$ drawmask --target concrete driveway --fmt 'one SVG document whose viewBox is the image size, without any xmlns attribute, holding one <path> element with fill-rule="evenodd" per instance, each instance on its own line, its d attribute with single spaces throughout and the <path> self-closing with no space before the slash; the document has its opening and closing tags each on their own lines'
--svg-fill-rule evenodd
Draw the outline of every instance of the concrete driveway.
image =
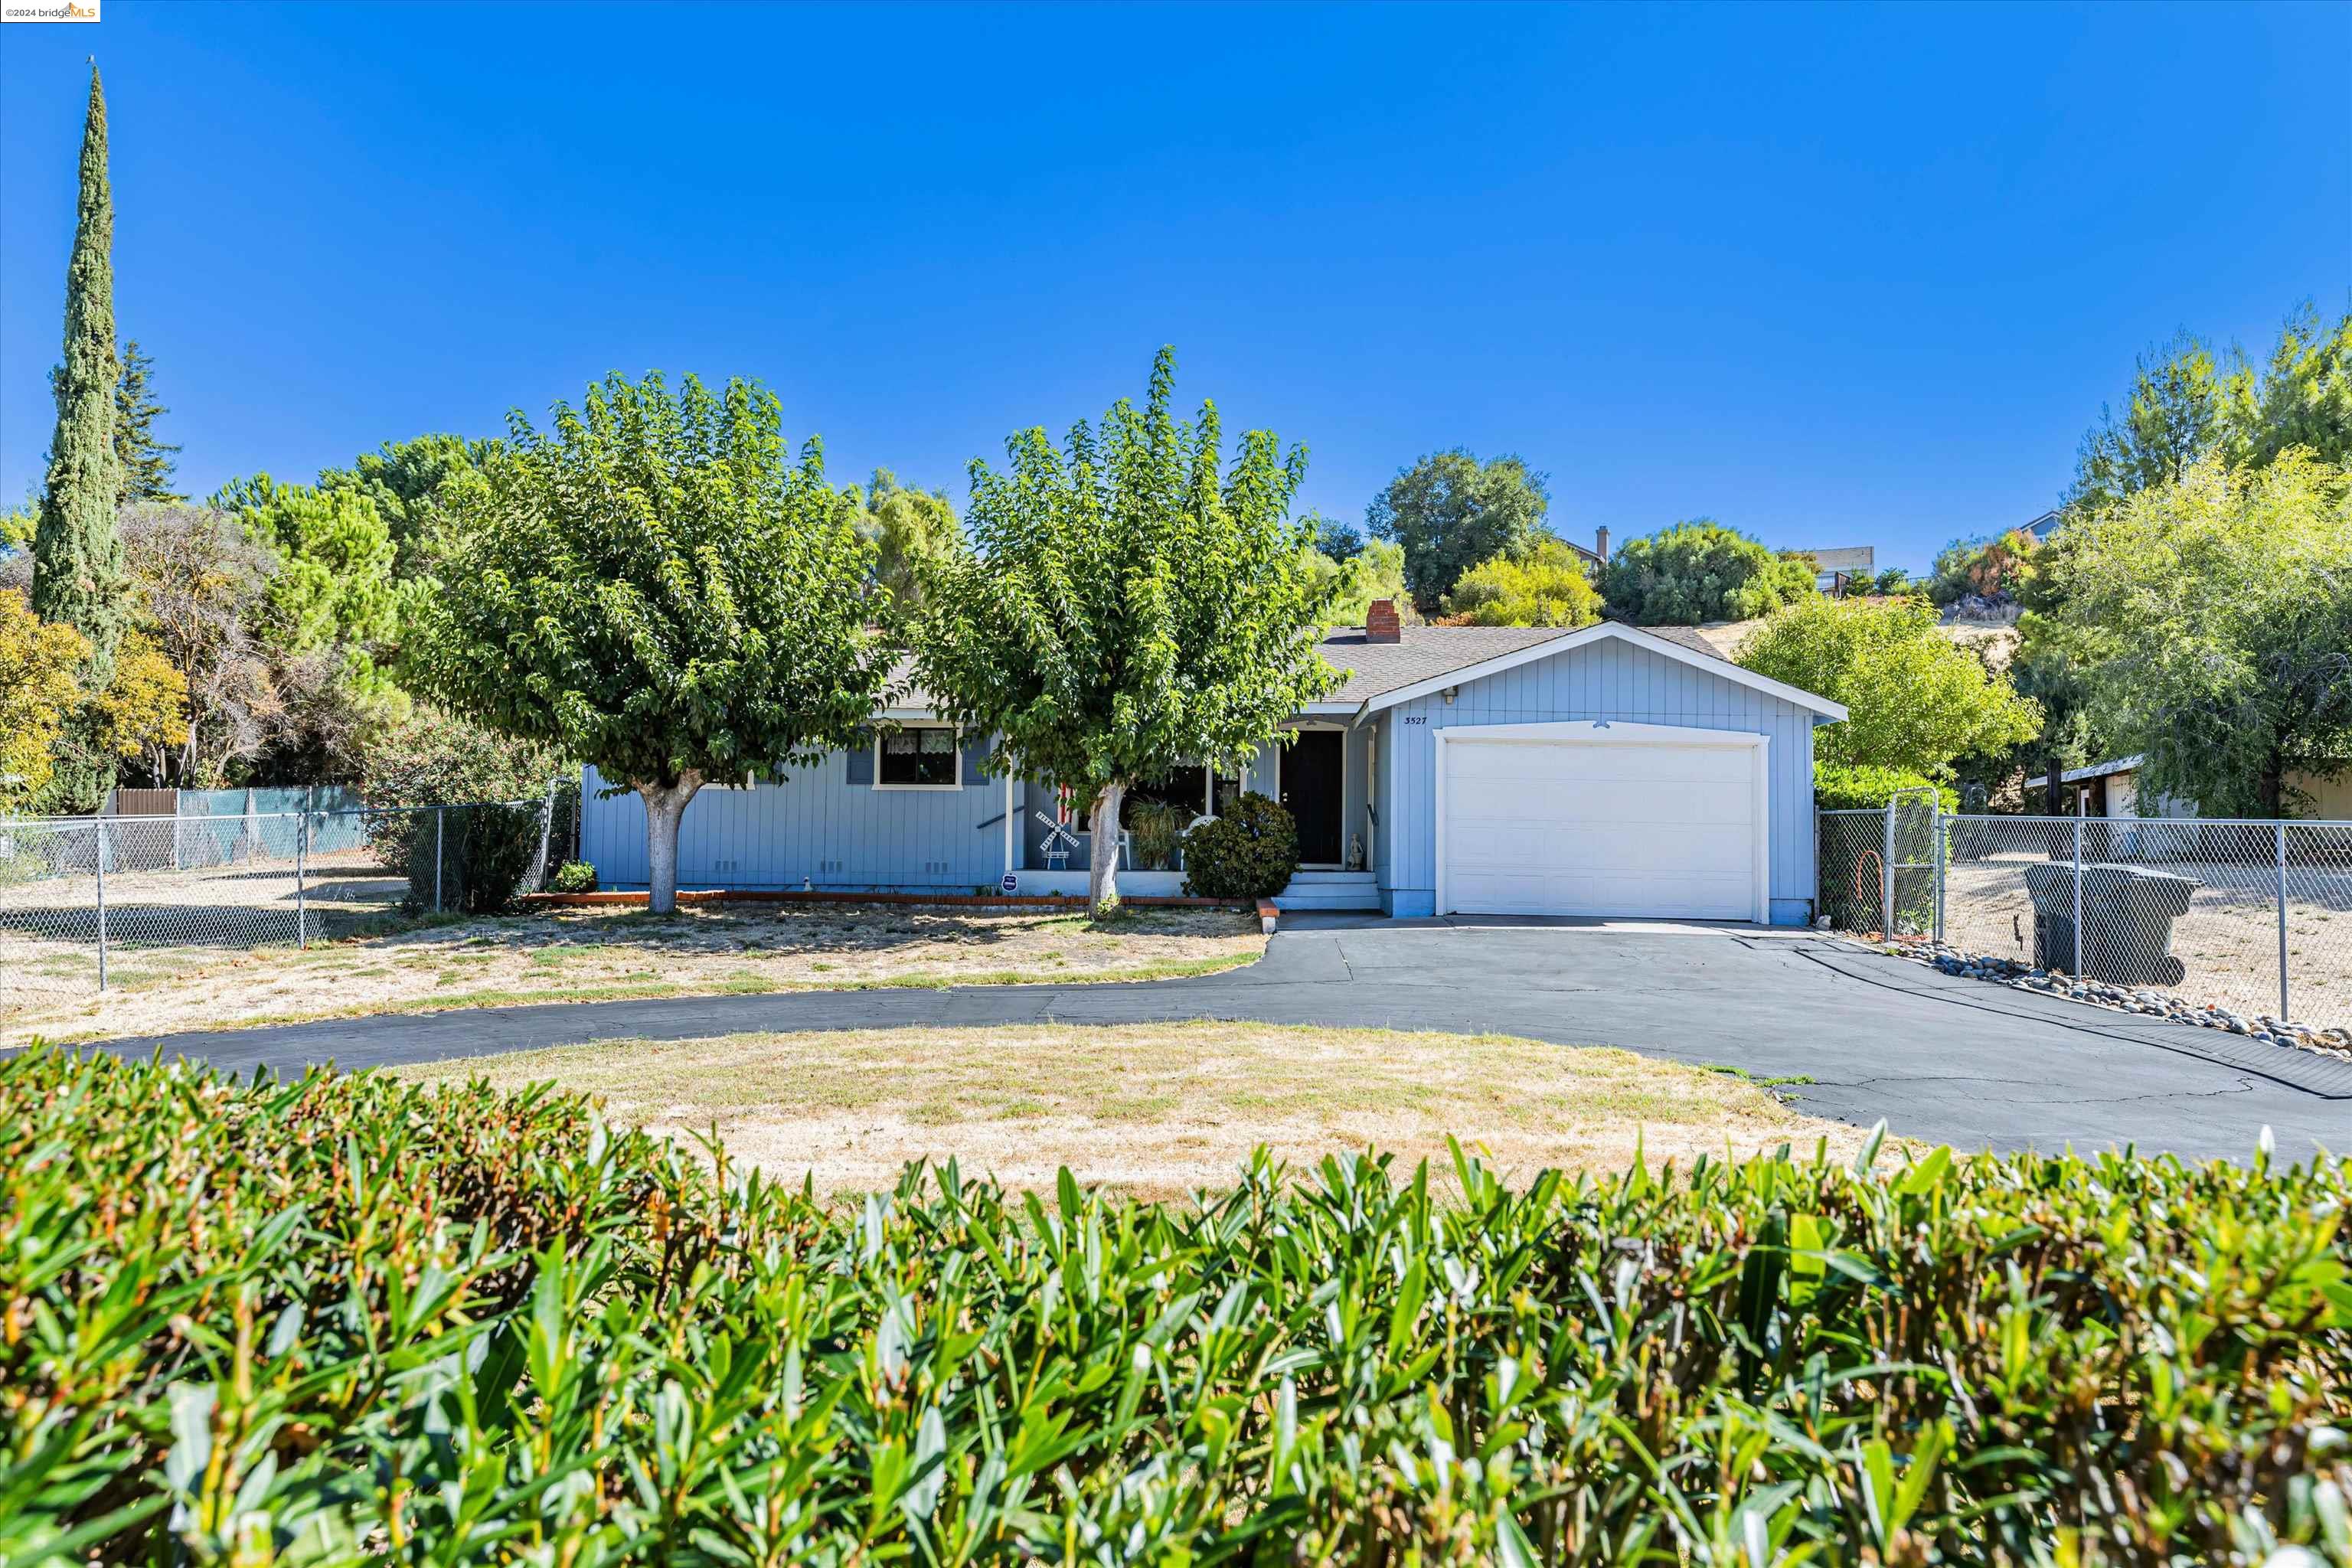
<svg viewBox="0 0 2352 1568">
<path fill-rule="evenodd" d="M 380 1017 L 112 1043 L 125 1054 L 187 1055 L 242 1071 L 261 1065 L 282 1072 L 329 1059 L 349 1068 L 431 1060 L 601 1039 L 684 1038 L 746 1031 L 1031 1022 L 1130 1023 L 1201 1017 L 1505 1033 L 1573 1045 L 1607 1044 L 1682 1062 L 1734 1066 L 1759 1078 L 1810 1078 L 1787 1089 L 1805 1111 L 1967 1149 L 2137 1149 L 2243 1159 L 2267 1124 L 2283 1156 L 2352 1149 L 2352 1066 L 2187 1026 L 2146 1020 L 1958 978 L 1811 935 L 1748 928 L 1496 920 L 1393 921 L 1363 917 L 1290 915 L 1260 963 L 1222 974 L 1158 984 L 839 992 L 592 1004 Z"/>
</svg>

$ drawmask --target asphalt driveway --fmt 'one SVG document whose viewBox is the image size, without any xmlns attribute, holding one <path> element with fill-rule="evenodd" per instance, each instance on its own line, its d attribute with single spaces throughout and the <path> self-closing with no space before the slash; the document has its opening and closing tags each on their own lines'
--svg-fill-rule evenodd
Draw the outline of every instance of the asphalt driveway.
<svg viewBox="0 0 2352 1568">
<path fill-rule="evenodd" d="M 2137 1018 L 1958 978 L 1818 937 L 1744 928 L 1648 928 L 1559 921 L 1389 921 L 1355 916 L 1289 916 L 1260 963 L 1222 974 L 1151 984 L 811 993 L 572 1005 L 376 1017 L 111 1043 L 126 1054 L 184 1055 L 238 1070 L 391 1065 L 605 1039 L 685 1038 L 740 1032 L 1054 1021 L 1109 1024 L 1205 1018 L 1507 1033 L 1571 1045 L 1607 1044 L 1685 1063 L 1730 1065 L 1760 1078 L 1810 1078 L 1786 1088 L 1804 1111 L 1966 1148 L 2108 1149 L 2245 1158 L 2267 1125 L 2282 1155 L 2352 1150 L 2352 1067 L 2197 1027 Z"/>
</svg>

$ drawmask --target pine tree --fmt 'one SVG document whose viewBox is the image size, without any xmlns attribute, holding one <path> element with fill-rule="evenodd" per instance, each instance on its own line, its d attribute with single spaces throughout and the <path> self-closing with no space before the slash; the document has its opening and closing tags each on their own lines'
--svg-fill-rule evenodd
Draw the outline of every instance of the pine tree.
<svg viewBox="0 0 2352 1568">
<path fill-rule="evenodd" d="M 169 410 L 156 402 L 151 384 L 152 361 L 133 339 L 123 346 L 116 394 L 116 422 L 113 444 L 121 473 L 121 502 L 177 502 L 187 498 L 171 489 L 180 446 L 158 442 L 152 430 L 156 420 Z"/>
<path fill-rule="evenodd" d="M 81 156 L 77 229 L 68 276 L 62 367 L 55 378 L 58 414 L 36 546 L 31 606 L 43 620 L 72 626 L 91 643 L 90 688 L 105 686 L 126 619 L 126 583 L 115 515 L 120 487 L 114 441 L 117 384 L 121 370 L 117 359 L 110 258 L 112 218 L 104 102 L 99 74 L 93 67 Z"/>
</svg>

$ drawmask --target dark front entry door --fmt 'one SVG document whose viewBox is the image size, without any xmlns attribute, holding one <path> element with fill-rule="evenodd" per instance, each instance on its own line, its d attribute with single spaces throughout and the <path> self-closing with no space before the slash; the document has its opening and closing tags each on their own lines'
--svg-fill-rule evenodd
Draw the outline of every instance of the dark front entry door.
<svg viewBox="0 0 2352 1568">
<path fill-rule="evenodd" d="M 1297 827 L 1299 859 L 1306 864 L 1335 864 L 1340 861 L 1343 769 L 1343 732 L 1333 730 L 1298 731 L 1293 742 L 1281 753 L 1280 767 L 1281 805 L 1293 816 Z"/>
</svg>

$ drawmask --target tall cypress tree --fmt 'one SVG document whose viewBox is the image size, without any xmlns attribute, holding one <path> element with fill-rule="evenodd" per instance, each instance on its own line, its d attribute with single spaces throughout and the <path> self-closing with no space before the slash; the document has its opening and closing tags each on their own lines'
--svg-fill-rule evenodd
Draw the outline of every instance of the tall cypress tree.
<svg viewBox="0 0 2352 1568">
<path fill-rule="evenodd" d="M 39 523 L 36 534 L 31 606 L 42 619 L 71 625 L 88 638 L 93 649 L 89 685 L 100 689 L 110 679 L 113 657 L 126 620 L 126 582 L 115 514 L 121 484 L 114 441 L 119 376 L 110 255 L 112 222 L 105 110 L 100 76 L 93 66 L 80 163 L 77 230 L 68 276 L 62 366 L 54 378 L 58 414 Z"/>
</svg>

